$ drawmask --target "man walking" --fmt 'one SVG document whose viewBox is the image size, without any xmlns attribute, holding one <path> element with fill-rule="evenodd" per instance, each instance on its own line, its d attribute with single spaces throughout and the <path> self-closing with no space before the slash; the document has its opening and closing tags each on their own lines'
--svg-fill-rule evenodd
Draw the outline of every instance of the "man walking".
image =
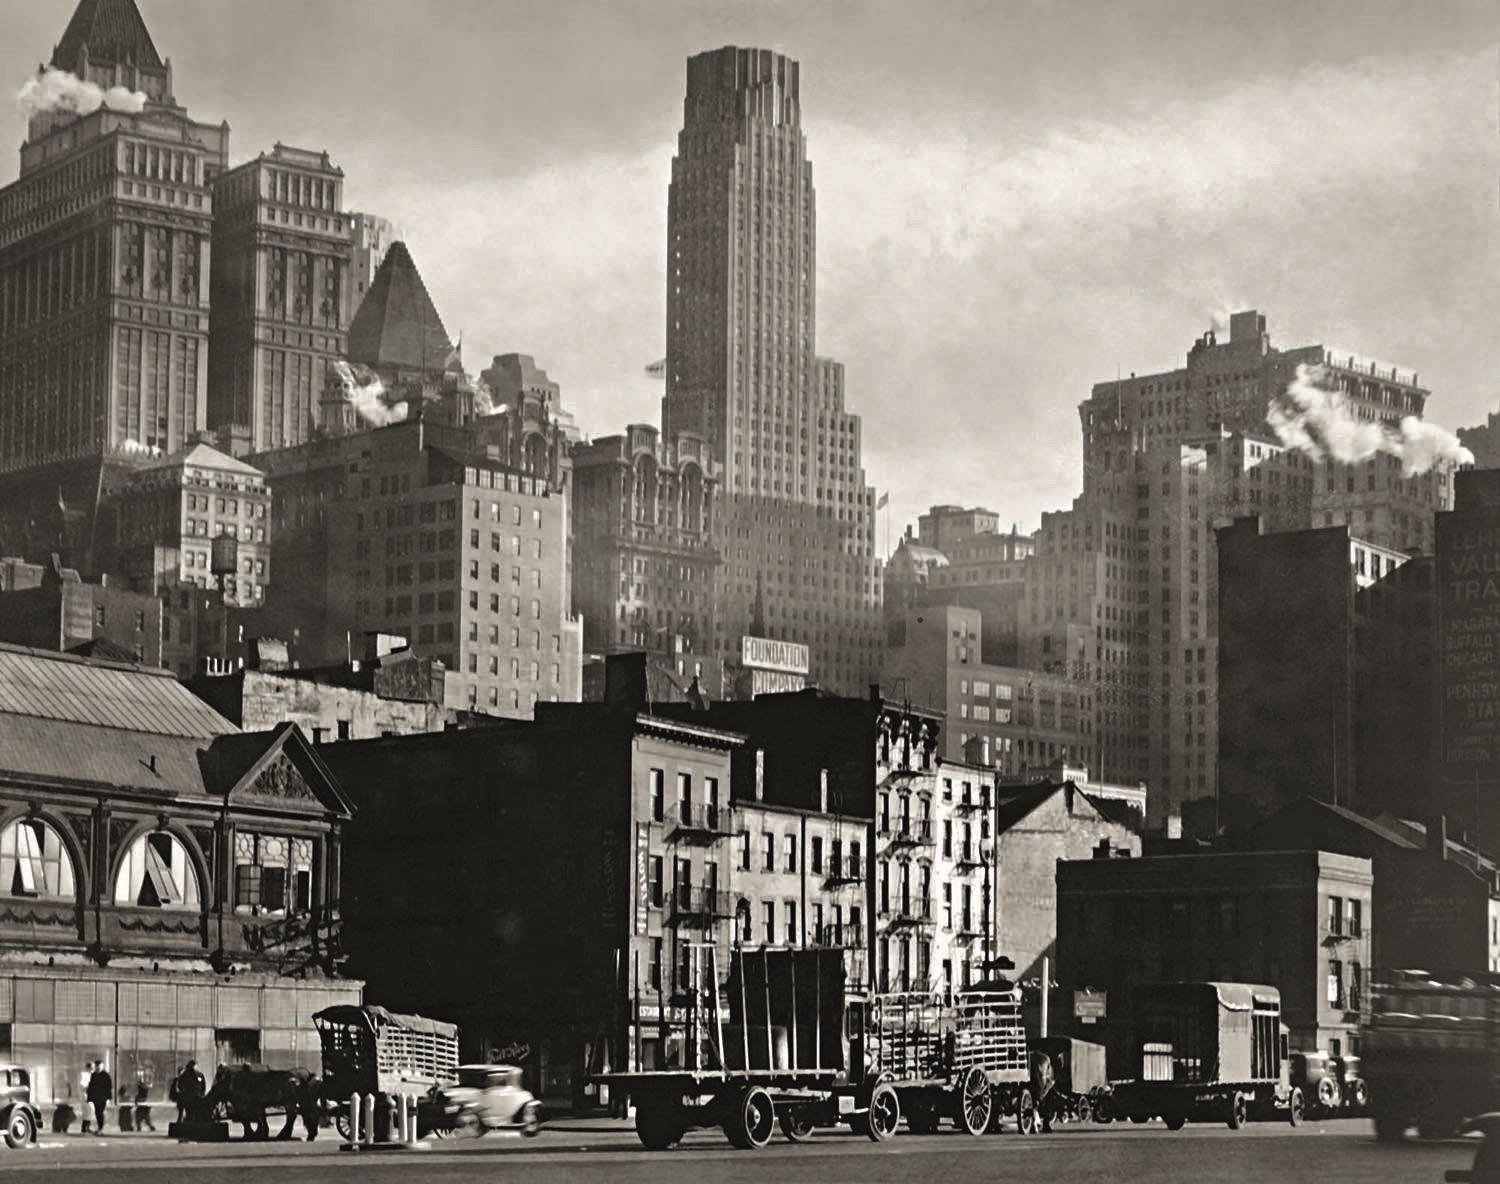
<svg viewBox="0 0 1500 1184">
<path fill-rule="evenodd" d="M 148 1102 L 148 1086 L 144 1076 L 139 1076 L 135 1093 L 134 1122 L 137 1131 L 151 1130 L 156 1131 Z"/>
<path fill-rule="evenodd" d="M 178 1108 L 178 1122 L 195 1120 L 198 1103 L 205 1097 L 206 1085 L 203 1075 L 197 1068 L 195 1060 L 189 1060 L 181 1072 L 174 1080 L 172 1088 L 172 1097 Z"/>
<path fill-rule="evenodd" d="M 97 1066 L 89 1078 L 86 1097 L 93 1109 L 95 1120 L 95 1135 L 102 1135 L 105 1121 L 105 1110 L 112 1097 L 113 1087 L 112 1080 L 103 1062 L 98 1062 Z"/>
</svg>

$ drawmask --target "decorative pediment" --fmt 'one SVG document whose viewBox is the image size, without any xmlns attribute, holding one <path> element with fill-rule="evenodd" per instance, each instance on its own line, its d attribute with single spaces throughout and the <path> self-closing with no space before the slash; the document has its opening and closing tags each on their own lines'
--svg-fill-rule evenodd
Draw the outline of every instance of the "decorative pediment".
<svg viewBox="0 0 1500 1184">
<path fill-rule="evenodd" d="M 242 788 L 238 797 L 262 797 L 321 806 L 317 797 L 296 765 L 284 752 L 279 752 L 254 776 L 249 785 Z"/>
</svg>

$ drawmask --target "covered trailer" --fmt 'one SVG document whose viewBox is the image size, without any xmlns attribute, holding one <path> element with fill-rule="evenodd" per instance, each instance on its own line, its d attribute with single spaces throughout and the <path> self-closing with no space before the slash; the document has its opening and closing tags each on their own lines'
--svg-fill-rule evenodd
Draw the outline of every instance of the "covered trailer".
<svg viewBox="0 0 1500 1184">
<path fill-rule="evenodd" d="M 1179 1129 L 1188 1121 L 1221 1121 L 1238 1130 L 1249 1118 L 1286 1118 L 1294 1125 L 1301 1121 L 1303 1109 L 1302 1091 L 1290 1085 L 1285 1030 L 1281 1022 L 1279 990 L 1265 985 L 1221 982 L 1177 982 L 1140 985 L 1134 992 L 1130 1048 L 1132 1080 L 1115 1084 L 1113 1112 L 1139 1122 L 1159 1115 L 1170 1129 Z"/>
<path fill-rule="evenodd" d="M 1053 1087 L 1038 1104 L 1051 1121 L 1077 1121 L 1104 1118 L 1108 1113 L 1108 1104 L 1103 1101 L 1109 1092 L 1105 1045 L 1064 1036 L 1031 1038 L 1028 1043 L 1032 1052 L 1044 1054 L 1052 1064 Z"/>
</svg>

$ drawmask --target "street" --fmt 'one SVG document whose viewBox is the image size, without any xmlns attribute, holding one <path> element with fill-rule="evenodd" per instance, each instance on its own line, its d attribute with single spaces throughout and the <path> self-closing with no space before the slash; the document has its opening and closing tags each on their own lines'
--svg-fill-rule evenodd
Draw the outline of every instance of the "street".
<svg viewBox="0 0 1500 1184">
<path fill-rule="evenodd" d="M 148 1137 L 46 1138 L 33 1150 L 0 1154 L 0 1180 L 65 1179 L 142 1182 L 275 1180 L 282 1184 L 338 1179 L 356 1181 L 492 1180 L 498 1176 L 533 1181 L 577 1181 L 583 1184 L 662 1184 L 668 1182 L 763 1184 L 767 1181 L 855 1181 L 864 1184 L 1006 1179 L 1084 1184 L 1126 1181 L 1236 1182 L 1242 1184 L 1279 1184 L 1303 1179 L 1324 1184 L 1438 1184 L 1448 1168 L 1469 1166 L 1473 1142 L 1378 1144 L 1365 1120 L 1309 1123 L 1296 1130 L 1280 1124 L 1253 1125 L 1240 1133 L 1205 1124 L 1169 1134 L 1160 1124 L 1073 1127 L 1029 1139 L 1006 1133 L 976 1139 L 950 1132 L 927 1136 L 902 1135 L 879 1146 L 847 1132 L 820 1132 L 809 1144 L 794 1146 L 779 1138 L 761 1153 L 734 1152 L 718 1132 L 695 1132 L 675 1151 L 648 1154 L 626 1129 L 586 1130 L 562 1121 L 533 1140 L 495 1134 L 474 1141 L 440 1142 L 425 1151 L 346 1153 L 326 1134 L 314 1143 L 182 1145 Z"/>
</svg>

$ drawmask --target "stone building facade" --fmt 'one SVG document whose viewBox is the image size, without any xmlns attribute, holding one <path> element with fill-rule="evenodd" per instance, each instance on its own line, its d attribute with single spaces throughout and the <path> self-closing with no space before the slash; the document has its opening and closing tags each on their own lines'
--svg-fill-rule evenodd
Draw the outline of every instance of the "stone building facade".
<svg viewBox="0 0 1500 1184">
<path fill-rule="evenodd" d="M 338 939 L 343 834 L 352 812 L 338 785 L 295 726 L 243 734 L 162 672 L 0 646 L 0 926 L 0 1055 L 29 1067 L 38 1101 L 80 1104 L 79 1077 L 88 1061 L 103 1061 L 120 1087 L 144 1083 L 149 1101 L 165 1101 L 169 1081 L 186 1060 L 320 1066 L 320 1046 L 309 1017 L 331 1003 L 360 1001 L 361 983 L 331 976 L 342 958 Z"/>
</svg>

